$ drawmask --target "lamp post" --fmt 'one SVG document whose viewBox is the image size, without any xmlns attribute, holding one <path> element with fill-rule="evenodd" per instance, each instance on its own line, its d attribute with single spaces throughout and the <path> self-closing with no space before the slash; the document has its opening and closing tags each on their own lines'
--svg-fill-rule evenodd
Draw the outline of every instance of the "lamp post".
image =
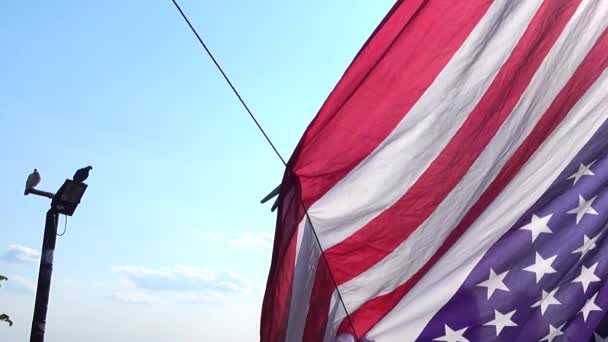
<svg viewBox="0 0 608 342">
<path fill-rule="evenodd" d="M 72 216 L 87 188 L 87 184 L 67 179 L 65 182 L 55 194 L 35 189 L 28 189 L 29 193 L 49 198 L 51 199 L 51 206 L 46 215 L 45 227 L 41 254 L 39 272 L 33 317 L 31 329 L 30 342 L 44 342 L 45 329 L 48 306 L 53 265 L 53 259 L 56 242 L 58 217 L 61 214 Z"/>
</svg>

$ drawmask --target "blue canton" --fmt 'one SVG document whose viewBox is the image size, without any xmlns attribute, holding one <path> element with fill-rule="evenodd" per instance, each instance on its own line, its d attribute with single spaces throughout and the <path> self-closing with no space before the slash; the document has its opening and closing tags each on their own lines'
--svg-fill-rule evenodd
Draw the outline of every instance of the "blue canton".
<svg viewBox="0 0 608 342">
<path fill-rule="evenodd" d="M 426 326 L 417 341 L 471 342 L 478 341 L 545 341 L 550 342 L 573 341 L 608 341 L 608 288 L 605 281 L 608 276 L 608 247 L 606 230 L 608 226 L 608 121 L 602 126 L 542 196 L 486 254 L 476 266 L 456 293 Z"/>
</svg>

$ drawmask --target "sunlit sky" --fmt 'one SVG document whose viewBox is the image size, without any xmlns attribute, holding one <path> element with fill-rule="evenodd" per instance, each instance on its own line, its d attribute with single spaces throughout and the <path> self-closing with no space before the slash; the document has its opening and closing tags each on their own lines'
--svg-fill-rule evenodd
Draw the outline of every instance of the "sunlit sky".
<svg viewBox="0 0 608 342">
<path fill-rule="evenodd" d="M 284 168 L 238 103 L 169 0 L 157 1 L 41 1 L 5 0 L 0 2 L 0 152 L 0 273 L 10 277 L 0 288 L 0 311 L 11 315 L 15 326 L 0 325 L 0 341 L 26 341 L 29 335 L 45 213 L 49 205 L 48 199 L 23 195 L 25 177 L 36 167 L 42 175 L 41 190 L 54 191 L 81 166 L 94 166 L 83 202 L 68 222 L 65 236 L 58 238 L 47 328 L 47 342 L 116 341 L 258 341 L 259 314 L 272 248 L 275 215 L 258 201 L 280 182 Z M 182 5 L 283 155 L 288 158 L 304 130 L 364 41 L 393 4 L 390 0 L 290 1 L 188 1 Z M 62 216 L 59 229 L 65 228 Z"/>
</svg>

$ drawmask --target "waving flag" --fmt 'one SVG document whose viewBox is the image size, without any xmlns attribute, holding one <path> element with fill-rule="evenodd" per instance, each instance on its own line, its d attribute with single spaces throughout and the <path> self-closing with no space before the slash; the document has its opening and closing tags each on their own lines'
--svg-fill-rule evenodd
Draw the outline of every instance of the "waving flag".
<svg viewBox="0 0 608 342">
<path fill-rule="evenodd" d="M 273 254 L 262 313 L 261 341 L 333 341 L 338 334 L 346 332 L 375 341 L 605 341 L 608 335 L 608 232 L 608 17 L 608 0 L 409 0 L 398 1 L 354 60 L 303 136 L 288 165 L 281 188 Z"/>
</svg>

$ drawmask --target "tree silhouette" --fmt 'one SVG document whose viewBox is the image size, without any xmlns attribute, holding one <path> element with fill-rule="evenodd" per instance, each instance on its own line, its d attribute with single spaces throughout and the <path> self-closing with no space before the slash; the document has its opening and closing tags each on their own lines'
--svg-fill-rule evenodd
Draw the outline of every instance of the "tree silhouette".
<svg viewBox="0 0 608 342">
<path fill-rule="evenodd" d="M 0 314 L 0 321 L 7 322 L 11 327 L 13 324 L 13 322 L 8 315 L 4 314 Z M 0 275 L 0 281 L 4 281 L 8 280 L 8 278 L 2 275 Z"/>
</svg>

